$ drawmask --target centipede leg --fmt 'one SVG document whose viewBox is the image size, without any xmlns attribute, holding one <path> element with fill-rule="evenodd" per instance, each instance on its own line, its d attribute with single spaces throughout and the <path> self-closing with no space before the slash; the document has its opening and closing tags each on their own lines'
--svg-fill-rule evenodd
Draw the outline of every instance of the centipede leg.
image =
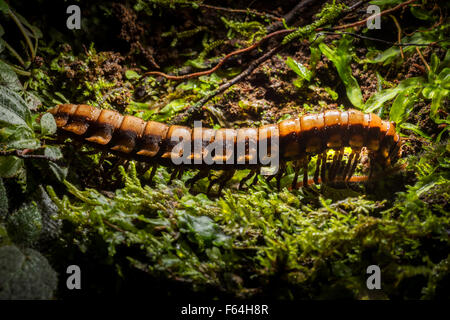
<svg viewBox="0 0 450 320">
<path fill-rule="evenodd" d="M 342 173 L 345 168 L 346 162 L 345 164 L 345 160 L 343 160 L 343 158 L 345 154 L 344 148 L 341 148 L 339 152 L 339 154 L 335 170 L 334 177 L 334 181 L 339 180 L 341 177 Z"/>
<path fill-rule="evenodd" d="M 297 183 L 299 171 L 301 167 L 301 161 L 294 161 L 293 165 L 294 169 L 294 177 L 291 185 L 291 189 L 297 189 Z"/>
<path fill-rule="evenodd" d="M 255 167 L 253 170 L 252 168 L 248 175 L 241 180 L 239 184 L 239 190 L 242 190 L 244 185 L 245 185 L 246 182 L 250 179 L 257 173 L 257 169 Z"/>
<path fill-rule="evenodd" d="M 276 176 L 277 186 L 277 190 L 280 190 L 281 184 L 281 180 L 284 174 L 286 167 L 286 163 L 284 162 L 282 162 L 280 166 L 279 170 Z"/>
<path fill-rule="evenodd" d="M 108 152 L 104 151 L 103 151 L 100 156 L 99 162 L 99 166 L 102 171 L 104 171 L 103 165 L 104 161 L 106 158 L 108 154 Z"/>
<path fill-rule="evenodd" d="M 195 176 L 191 178 L 186 181 L 186 185 L 190 186 L 192 188 L 197 181 L 204 178 L 208 176 L 209 172 L 209 170 L 207 169 L 201 169 Z"/>
<path fill-rule="evenodd" d="M 346 180 L 350 180 L 350 179 L 353 175 L 356 169 L 358 163 L 359 163 L 361 156 L 361 151 L 359 150 L 355 152 L 355 155 L 351 169 L 347 176 Z"/>
<path fill-rule="evenodd" d="M 277 173 L 273 175 L 271 175 L 266 178 L 266 182 L 268 183 L 274 178 L 276 178 L 277 182 L 277 187 L 278 191 L 280 189 L 280 185 L 281 179 L 283 175 L 286 168 L 286 164 L 285 162 L 281 162 Z"/>
<path fill-rule="evenodd" d="M 178 167 L 174 169 L 171 174 L 168 184 L 171 184 L 173 180 L 174 179 L 178 176 L 179 172 L 182 169 Z"/>
<path fill-rule="evenodd" d="M 340 154 L 340 150 L 336 151 L 333 157 L 331 165 L 328 172 L 328 181 L 334 181 L 334 180 L 336 176 L 338 165 L 338 159 Z"/>
<path fill-rule="evenodd" d="M 310 158 L 308 157 L 306 157 L 304 162 L 303 163 L 303 187 L 308 187 L 308 164 L 310 160 Z"/>
<path fill-rule="evenodd" d="M 226 171 L 223 175 L 219 177 L 219 183 L 218 196 L 220 196 L 222 192 L 222 190 L 228 181 L 231 180 L 234 175 L 235 171 L 236 170 L 228 170 L 230 171 Z"/>
<path fill-rule="evenodd" d="M 181 179 L 183 175 L 185 170 L 184 167 L 180 167 L 180 169 L 178 171 L 177 179 Z"/>
<path fill-rule="evenodd" d="M 320 175 L 323 184 L 327 182 L 326 172 L 327 168 L 327 151 L 324 151 L 322 155 L 322 161 Z"/>
<path fill-rule="evenodd" d="M 354 159 L 356 154 L 355 151 L 352 150 L 351 154 L 350 154 L 346 164 L 344 170 L 342 174 L 342 179 L 345 181 L 348 174 L 352 166 L 352 163 Z"/>
<path fill-rule="evenodd" d="M 159 165 L 157 164 L 153 164 L 150 175 L 149 179 L 150 183 L 152 182 L 155 175 L 158 167 Z"/>
<path fill-rule="evenodd" d="M 319 176 L 320 168 L 322 161 L 323 156 L 322 153 L 318 155 L 316 165 L 316 169 L 315 171 L 313 180 L 315 184 L 319 184 Z"/>
</svg>

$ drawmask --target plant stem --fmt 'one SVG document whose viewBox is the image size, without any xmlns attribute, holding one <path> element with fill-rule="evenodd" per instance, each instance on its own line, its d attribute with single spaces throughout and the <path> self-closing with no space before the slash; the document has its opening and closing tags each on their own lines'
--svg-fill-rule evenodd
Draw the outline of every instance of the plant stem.
<svg viewBox="0 0 450 320">
<path fill-rule="evenodd" d="M 31 60 L 33 61 L 35 57 L 35 51 L 32 43 L 30 39 L 26 33 L 26 31 L 24 27 L 20 21 L 10 8 L 8 11 L 8 12 L 10 16 L 14 21 L 20 30 L 24 37 L 29 48 L 31 55 Z"/>
</svg>

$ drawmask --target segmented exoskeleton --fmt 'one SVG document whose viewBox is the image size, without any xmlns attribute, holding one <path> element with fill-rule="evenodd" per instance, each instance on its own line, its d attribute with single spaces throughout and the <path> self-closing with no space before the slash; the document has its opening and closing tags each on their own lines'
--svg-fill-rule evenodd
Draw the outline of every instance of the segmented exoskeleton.
<svg viewBox="0 0 450 320">
<path fill-rule="evenodd" d="M 256 128 L 228 129 L 192 128 L 176 125 L 169 125 L 152 121 L 146 121 L 130 115 L 122 115 L 116 111 L 100 109 L 86 105 L 63 104 L 49 110 L 54 116 L 59 129 L 123 157 L 147 162 L 153 165 L 152 178 L 158 165 L 175 166 L 171 179 L 181 174 L 185 168 L 201 169 L 188 183 L 192 185 L 200 179 L 208 176 L 209 170 L 225 170 L 224 174 L 209 184 L 208 192 L 215 183 L 219 184 L 219 192 L 233 175 L 236 169 L 251 168 L 250 174 L 240 182 L 240 188 L 250 179 L 258 174 L 258 170 L 265 165 L 253 150 L 264 143 L 268 148 L 268 155 L 276 153 L 279 157 L 279 169 L 277 174 L 268 178 L 276 177 L 278 188 L 288 161 L 293 162 L 295 175 L 291 186 L 296 189 L 299 171 L 303 167 L 303 187 L 308 185 L 308 164 L 312 156 L 318 155 L 313 181 L 325 183 L 336 181 L 348 181 L 354 173 L 363 149 L 367 150 L 370 170 L 369 179 L 375 168 L 384 170 L 395 164 L 400 156 L 401 141 L 393 123 L 381 120 L 376 114 L 365 114 L 356 110 L 341 111 L 337 110 L 330 110 L 317 114 L 309 114 Z M 176 149 L 177 141 L 189 142 L 192 146 L 187 157 L 191 162 L 175 165 L 177 159 L 186 155 Z M 224 148 L 223 152 L 215 153 L 208 147 L 215 142 L 221 142 Z M 331 160 L 327 162 L 327 152 L 331 149 L 336 150 Z M 344 147 L 350 147 L 352 151 L 344 161 Z M 241 142 L 245 146 L 244 151 L 239 153 L 236 149 Z M 209 165 L 205 160 L 208 155 L 215 163 Z M 272 141 L 278 141 L 274 148 Z"/>
</svg>

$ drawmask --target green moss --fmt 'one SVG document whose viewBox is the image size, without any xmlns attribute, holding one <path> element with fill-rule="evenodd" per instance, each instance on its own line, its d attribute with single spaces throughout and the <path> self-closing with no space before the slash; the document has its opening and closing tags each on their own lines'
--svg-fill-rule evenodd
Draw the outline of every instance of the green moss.
<svg viewBox="0 0 450 320">
<path fill-rule="evenodd" d="M 41 234 L 42 224 L 41 215 L 37 207 L 34 203 L 22 205 L 19 209 L 9 215 L 7 221 L 7 230 L 10 238 L 16 243 L 20 244 L 24 246 L 29 246 L 36 242 Z"/>
<path fill-rule="evenodd" d="M 52 299 L 57 285 L 57 276 L 55 272 L 51 267 L 45 257 L 38 252 L 32 249 L 20 249 L 13 245 L 9 245 L 0 247 L 0 300 L 21 300 Z"/>
</svg>

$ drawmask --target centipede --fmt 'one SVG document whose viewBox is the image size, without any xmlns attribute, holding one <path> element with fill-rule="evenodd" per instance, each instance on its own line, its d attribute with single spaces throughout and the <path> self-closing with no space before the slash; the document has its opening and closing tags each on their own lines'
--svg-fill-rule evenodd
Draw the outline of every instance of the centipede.
<svg viewBox="0 0 450 320">
<path fill-rule="evenodd" d="M 219 194 L 237 170 L 250 169 L 250 173 L 239 182 L 239 190 L 251 179 L 255 183 L 262 167 L 267 166 L 267 158 L 278 156 L 279 164 L 277 172 L 266 177 L 268 181 L 275 177 L 278 189 L 288 163 L 292 165 L 294 172 L 291 188 L 308 187 L 311 183 L 308 174 L 308 165 L 313 157 L 317 156 L 312 182 L 316 184 L 351 181 L 363 153 L 367 155 L 370 181 L 375 172 L 382 173 L 393 167 L 401 156 L 402 141 L 393 122 L 382 120 L 378 115 L 351 109 L 344 111 L 335 109 L 317 113 L 311 113 L 255 128 L 222 128 L 218 129 L 169 125 L 154 121 L 146 121 L 133 115 L 123 115 L 115 110 L 101 109 L 86 104 L 60 104 L 49 110 L 55 119 L 59 134 L 65 134 L 78 139 L 100 150 L 113 153 L 125 159 L 141 161 L 152 167 L 150 181 L 154 176 L 159 165 L 173 168 L 170 179 L 179 178 L 186 169 L 199 169 L 197 173 L 185 183 L 192 187 L 200 179 L 208 177 L 210 170 L 223 170 L 222 176 L 210 180 L 207 193 L 217 184 L 219 189 Z M 257 150 L 264 148 L 267 153 L 259 158 Z M 300 172 L 303 168 L 303 181 L 298 183 Z M 186 148 L 178 148 L 180 140 Z M 332 155 L 328 156 L 329 150 L 333 150 Z"/>
</svg>

